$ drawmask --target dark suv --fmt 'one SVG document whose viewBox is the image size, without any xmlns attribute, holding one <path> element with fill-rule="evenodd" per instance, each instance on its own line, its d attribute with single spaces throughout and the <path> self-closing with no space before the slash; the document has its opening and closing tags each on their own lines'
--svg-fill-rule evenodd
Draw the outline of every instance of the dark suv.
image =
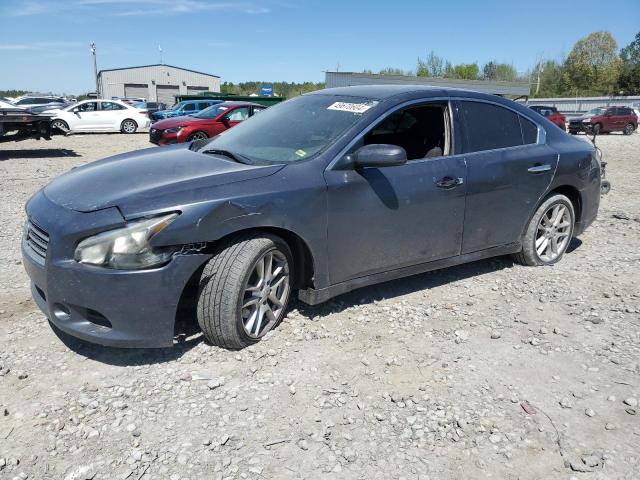
<svg viewBox="0 0 640 480">
<path fill-rule="evenodd" d="M 572 135 L 580 132 L 600 134 L 616 131 L 620 131 L 627 135 L 629 135 L 637 129 L 638 123 L 638 119 L 634 111 L 628 107 L 601 107 L 592 109 L 583 116 L 571 120 L 569 126 L 569 131 Z"/>
<path fill-rule="evenodd" d="M 28 201 L 22 250 L 35 301 L 56 327 L 79 338 L 106 345 L 146 347 L 172 345 L 179 306 L 196 318 L 206 338 L 216 345 L 237 349 L 258 341 L 281 321 L 296 290 L 301 301 L 312 305 L 357 288 L 410 275 L 510 253 L 523 265 L 546 266 L 559 262 L 575 235 L 580 235 L 596 217 L 600 200 L 601 165 L 592 144 L 567 135 L 535 111 L 503 98 L 464 90 L 401 85 L 371 85 L 321 90 L 293 98 L 253 116 L 214 138 L 160 148 L 145 149 L 80 166 L 53 180 Z"/>
</svg>

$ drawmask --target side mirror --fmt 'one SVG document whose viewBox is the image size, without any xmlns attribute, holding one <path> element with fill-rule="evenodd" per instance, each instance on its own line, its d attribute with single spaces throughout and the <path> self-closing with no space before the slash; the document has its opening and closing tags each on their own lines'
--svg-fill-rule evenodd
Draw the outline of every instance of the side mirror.
<svg viewBox="0 0 640 480">
<path fill-rule="evenodd" d="M 362 147 L 352 154 L 348 155 L 347 161 L 355 168 L 379 168 L 404 165 L 407 161 L 407 155 L 405 149 L 396 145 L 384 144 L 370 144 Z"/>
</svg>

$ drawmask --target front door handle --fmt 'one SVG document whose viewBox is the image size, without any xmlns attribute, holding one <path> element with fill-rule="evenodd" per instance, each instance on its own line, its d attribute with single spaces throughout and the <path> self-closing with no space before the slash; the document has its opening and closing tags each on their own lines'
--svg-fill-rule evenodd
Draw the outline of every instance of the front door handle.
<svg viewBox="0 0 640 480">
<path fill-rule="evenodd" d="M 435 183 L 438 188 L 449 189 L 455 188 L 455 187 L 464 183 L 464 179 L 460 177 L 458 178 L 453 177 L 449 176 L 445 176 L 439 180 L 435 181 Z"/>
<path fill-rule="evenodd" d="M 547 164 L 538 164 L 528 168 L 528 172 L 534 174 L 546 172 L 551 170 L 551 165 Z"/>
</svg>

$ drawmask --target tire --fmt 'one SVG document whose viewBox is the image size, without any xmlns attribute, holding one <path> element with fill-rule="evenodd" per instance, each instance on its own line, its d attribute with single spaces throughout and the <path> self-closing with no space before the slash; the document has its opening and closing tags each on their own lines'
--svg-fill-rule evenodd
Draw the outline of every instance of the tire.
<svg viewBox="0 0 640 480">
<path fill-rule="evenodd" d="M 190 142 L 195 140 L 208 139 L 208 135 L 204 132 L 200 131 L 196 131 L 189 136 L 187 140 L 188 141 Z"/>
<path fill-rule="evenodd" d="M 68 132 L 69 131 L 69 127 L 67 123 L 63 120 L 59 119 L 55 120 L 51 123 L 51 129 L 52 131 L 56 131 L 56 133 L 60 133 L 64 134 Z"/>
<path fill-rule="evenodd" d="M 204 335 L 211 344 L 230 349 L 240 349 L 258 342 L 269 331 L 276 327 L 284 316 L 291 295 L 292 257 L 289 247 L 281 238 L 272 235 L 258 234 L 238 236 L 220 246 L 206 265 L 201 276 L 197 307 L 197 319 Z M 259 280 L 259 265 L 263 265 L 263 272 L 267 271 L 268 255 L 272 256 L 272 270 L 274 274 L 271 281 Z M 270 286 L 276 290 L 271 293 L 279 299 L 280 307 L 275 304 L 269 291 Z M 269 309 L 259 313 L 265 301 Z"/>
<path fill-rule="evenodd" d="M 593 127 L 593 133 L 597 135 L 601 134 L 602 130 L 602 125 L 598 123 L 596 123 Z"/>
<path fill-rule="evenodd" d="M 561 194 L 552 194 L 541 203 L 529 223 L 522 239 L 522 251 L 514 255 L 514 259 L 520 264 L 530 266 L 541 266 L 554 264 L 561 260 L 572 239 L 575 222 L 575 213 L 573 205 L 567 197 Z M 553 229 L 551 224 L 554 219 L 553 215 L 555 211 L 563 213 Z M 552 250 L 554 234 L 555 238 L 556 252 Z M 541 248 L 545 245 L 542 253 L 538 253 L 536 245 Z M 557 227 L 566 224 L 563 228 Z M 543 216 L 545 219 L 543 225 Z"/>
<path fill-rule="evenodd" d="M 633 124 L 632 123 L 628 123 L 624 128 L 623 130 L 623 134 L 626 135 L 631 135 L 634 131 L 635 129 Z"/>
<path fill-rule="evenodd" d="M 138 127 L 137 123 L 133 120 L 129 119 L 125 119 L 121 124 L 121 132 L 127 134 L 132 134 L 136 133 Z"/>
</svg>

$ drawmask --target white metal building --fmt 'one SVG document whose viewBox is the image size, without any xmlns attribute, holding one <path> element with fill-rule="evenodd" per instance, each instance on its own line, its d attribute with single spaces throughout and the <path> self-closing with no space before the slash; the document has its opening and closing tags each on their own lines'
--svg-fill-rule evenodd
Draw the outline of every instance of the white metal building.
<svg viewBox="0 0 640 480">
<path fill-rule="evenodd" d="M 220 77 L 215 75 L 203 73 L 170 65 L 156 64 L 134 67 L 102 70 L 98 73 L 99 87 L 102 98 L 133 98 L 138 97 L 171 105 L 175 103 L 175 95 L 184 94 L 197 94 L 207 91 L 220 92 Z"/>
<path fill-rule="evenodd" d="M 411 85 L 424 85 L 428 86 L 466 89 L 496 95 L 529 96 L 530 92 L 530 86 L 528 82 L 511 82 L 499 81 L 467 80 L 444 78 L 435 78 L 414 76 L 374 74 L 351 72 L 333 72 L 327 71 L 325 75 L 325 84 L 326 88 L 362 85 L 382 84 Z"/>
</svg>

